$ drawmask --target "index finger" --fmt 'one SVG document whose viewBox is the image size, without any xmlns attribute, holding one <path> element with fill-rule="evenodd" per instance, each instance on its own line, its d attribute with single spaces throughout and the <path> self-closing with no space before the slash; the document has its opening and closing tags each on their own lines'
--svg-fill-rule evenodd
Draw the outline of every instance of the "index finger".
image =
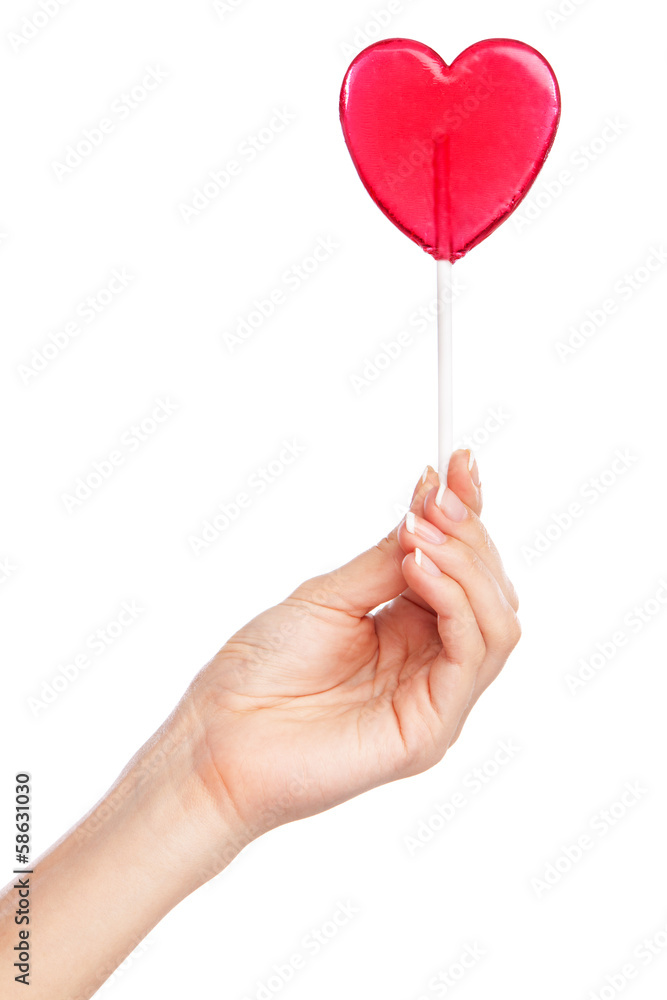
<svg viewBox="0 0 667 1000">
<path fill-rule="evenodd" d="M 516 613 L 519 603 L 515 588 L 508 577 L 499 554 L 487 531 L 476 512 L 459 498 L 449 486 L 446 490 L 443 483 L 437 490 L 431 489 L 424 500 L 424 517 L 444 533 L 466 543 L 475 553 L 496 579 L 507 601 Z"/>
</svg>

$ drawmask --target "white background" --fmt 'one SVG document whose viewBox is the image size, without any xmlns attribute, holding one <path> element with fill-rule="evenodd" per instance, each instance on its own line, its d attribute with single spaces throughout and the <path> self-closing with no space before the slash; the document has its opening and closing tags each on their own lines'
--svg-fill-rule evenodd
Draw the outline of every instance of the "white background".
<svg viewBox="0 0 667 1000">
<path fill-rule="evenodd" d="M 435 329 L 416 334 L 409 317 L 434 298 L 435 265 L 378 211 L 353 170 L 338 122 L 339 85 L 352 55 L 379 36 L 424 40 L 448 61 L 481 37 L 512 36 L 538 47 L 557 70 L 564 114 L 552 155 L 526 206 L 454 269 L 466 289 L 456 304 L 456 417 L 459 436 L 473 436 L 486 493 L 485 519 L 521 595 L 524 639 L 445 761 L 426 775 L 385 787 L 311 820 L 277 830 L 246 850 L 227 871 L 170 914 L 107 988 L 116 997 L 250 997 L 347 899 L 360 912 L 274 996 L 406 1000 L 443 996 L 428 984 L 472 944 L 486 952 L 453 991 L 457 997 L 613 997 L 604 980 L 630 960 L 639 971 L 622 992 L 635 1000 L 661 995 L 667 976 L 667 948 L 648 963 L 634 949 L 666 928 L 665 647 L 667 556 L 664 522 L 664 264 L 630 296 L 614 288 L 667 242 L 664 202 L 664 35 L 652 0 L 580 0 L 558 23 L 539 2 L 405 0 L 380 34 L 371 17 L 387 3 L 240 0 L 229 13 L 208 2 L 72 0 L 19 48 L 11 39 L 40 8 L 27 0 L 5 0 L 2 13 L 0 208 L 2 486 L 0 609 L 3 647 L 1 825 L 7 874 L 13 861 L 9 826 L 13 775 L 23 768 L 33 773 L 35 849 L 41 851 L 86 811 L 170 710 L 195 672 L 242 623 L 311 575 L 344 562 L 393 527 L 436 446 Z M 334 239 L 337 250 L 243 345 L 230 352 L 223 339 L 321 239 Z M 188 225 L 179 208 L 271 118 L 275 108 L 288 110 L 294 120 Z M 63 499 L 160 399 L 178 408 L 90 497 L 69 513 Z M 167 77 L 81 164 L 59 180 L 53 167 L 153 66 Z M 279 453 L 287 440 L 304 452 L 198 556 L 190 540 Z M 143 613 L 101 656 L 87 648 L 88 635 L 112 622 L 124 601 L 136 601 Z M 123 267 L 134 278 L 90 325 L 76 311 Z M 586 832 L 595 845 L 547 891 L 533 882 Z M 563 361 L 556 349 L 610 296 L 618 310 Z M 360 390 L 351 381 L 405 329 L 414 335 L 398 359 Z M 622 629 L 628 640 L 573 694 L 565 680 Z M 502 739 L 521 748 L 476 795 L 465 776 L 492 759 Z M 627 781 L 641 784 L 642 796 L 604 837 L 595 816 L 620 798 Z M 26 377 L 25 367 L 77 315 L 81 332 L 38 373 Z M 468 803 L 412 854 L 405 838 L 418 836 L 458 790 Z M 90 665 L 41 709 L 33 705 L 77 654 L 88 649 Z M 554 523 L 575 502 L 582 514 L 562 531 Z M 645 604 L 647 621 L 634 628 L 625 615 Z M 623 473 L 609 471 L 619 449 L 630 456 Z M 559 194 L 554 182 L 564 170 L 572 182 Z"/>
</svg>

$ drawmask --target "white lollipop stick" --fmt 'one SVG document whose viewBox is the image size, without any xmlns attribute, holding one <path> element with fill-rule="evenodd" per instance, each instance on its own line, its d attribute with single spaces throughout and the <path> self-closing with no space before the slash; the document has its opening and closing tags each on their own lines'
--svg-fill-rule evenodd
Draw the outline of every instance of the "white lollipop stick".
<svg viewBox="0 0 667 1000">
<path fill-rule="evenodd" d="M 453 386 L 452 363 L 452 264 L 449 259 L 438 259 L 437 264 L 437 324 L 438 346 L 438 469 L 440 481 L 446 484 L 449 464 L 453 449 Z M 444 134 L 434 141 L 434 205 L 437 245 L 448 247 L 451 255 L 451 210 L 449 186 L 450 158 L 450 139 Z"/>
<path fill-rule="evenodd" d="M 448 260 L 437 260 L 437 320 L 438 342 L 438 469 L 440 481 L 446 483 L 449 464 L 453 449 L 453 380 L 452 349 L 452 276 L 453 264 Z"/>
</svg>

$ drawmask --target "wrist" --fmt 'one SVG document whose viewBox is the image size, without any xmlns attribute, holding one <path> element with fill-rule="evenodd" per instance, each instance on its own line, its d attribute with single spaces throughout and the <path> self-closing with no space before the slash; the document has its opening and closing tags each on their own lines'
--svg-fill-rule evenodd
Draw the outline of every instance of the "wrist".
<svg viewBox="0 0 667 1000">
<path fill-rule="evenodd" d="M 91 996 L 152 928 L 180 901 L 223 869 L 244 847 L 248 839 L 226 803 L 212 800 L 197 765 L 201 746 L 196 729 L 179 709 L 135 755 L 109 791 L 85 817 L 44 856 L 36 860 L 30 883 L 39 902 L 40 969 L 31 985 L 35 1000 L 60 997 L 64 1000 L 82 1000 Z M 72 951 L 62 945 L 65 932 L 68 942 L 77 942 L 77 961 L 72 963 Z"/>
<path fill-rule="evenodd" d="M 231 802 L 207 781 L 207 750 L 204 736 L 194 715 L 182 704 L 150 740 L 141 748 L 97 807 L 76 827 L 75 836 L 84 841 L 102 825 L 130 830 L 147 856 L 157 881 L 166 876 L 171 887 L 171 906 L 222 871 L 252 839 L 237 815 Z"/>
</svg>

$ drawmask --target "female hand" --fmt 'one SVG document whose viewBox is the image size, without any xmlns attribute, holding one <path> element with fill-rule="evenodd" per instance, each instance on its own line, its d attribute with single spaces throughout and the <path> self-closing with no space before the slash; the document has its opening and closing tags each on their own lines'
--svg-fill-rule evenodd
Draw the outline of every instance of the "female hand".
<svg viewBox="0 0 667 1000">
<path fill-rule="evenodd" d="M 469 473 L 466 451 L 452 457 L 446 493 L 431 469 L 417 488 L 407 519 L 379 544 L 336 571 L 311 580 L 240 630 L 198 675 L 171 716 L 131 760 L 105 797 L 32 867 L 26 888 L 11 882 L 0 895 L 0 957 L 12 969 L 18 947 L 26 978 L 31 954 L 14 921 L 18 891 L 33 891 L 38 901 L 39 965 L 30 983 L 34 1000 L 86 1000 L 170 909 L 226 866 L 247 843 L 274 826 L 324 810 L 373 786 L 422 771 L 442 758 L 481 692 L 495 678 L 519 637 L 516 594 L 480 521 L 481 499 L 475 465 Z"/>
<path fill-rule="evenodd" d="M 445 496 L 432 469 L 417 487 L 408 516 L 386 539 L 336 571 L 307 581 L 281 603 L 259 615 L 232 637 L 196 678 L 176 712 L 189 730 L 198 733 L 194 758 L 202 784 L 228 820 L 231 811 L 242 838 L 250 840 L 277 825 L 322 811 L 376 785 L 423 771 L 439 761 L 455 739 L 476 700 L 501 669 L 520 636 L 516 593 L 479 518 L 482 504 L 476 465 L 468 471 L 469 452 L 459 451 L 452 458 Z M 373 615 L 370 611 L 390 601 Z"/>
</svg>

